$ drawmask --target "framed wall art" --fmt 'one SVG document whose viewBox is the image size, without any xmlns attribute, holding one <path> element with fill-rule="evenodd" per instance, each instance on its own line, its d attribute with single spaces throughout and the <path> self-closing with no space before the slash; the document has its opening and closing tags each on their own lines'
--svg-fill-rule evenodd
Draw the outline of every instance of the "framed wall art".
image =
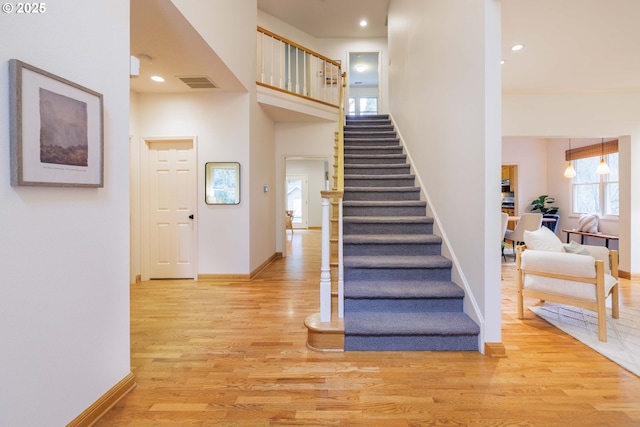
<svg viewBox="0 0 640 427">
<path fill-rule="evenodd" d="M 81 187 L 103 187 L 104 164 L 103 153 L 103 96 L 99 93 L 13 58 L 10 62 L 10 75 L 11 183 L 15 186 L 58 186 Z"/>
<path fill-rule="evenodd" d="M 205 200 L 206 204 L 215 205 L 236 205 L 240 203 L 240 164 L 237 162 L 209 162 L 205 164 Z"/>
</svg>

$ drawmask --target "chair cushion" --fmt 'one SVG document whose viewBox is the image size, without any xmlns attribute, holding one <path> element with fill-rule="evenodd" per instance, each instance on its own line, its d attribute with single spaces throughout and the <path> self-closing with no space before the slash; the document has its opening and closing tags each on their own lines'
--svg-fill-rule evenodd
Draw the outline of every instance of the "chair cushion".
<svg viewBox="0 0 640 427">
<path fill-rule="evenodd" d="M 577 278 L 596 278 L 595 257 L 568 253 L 555 253 L 546 251 L 526 250 L 521 254 L 521 269 L 530 270 L 573 276 Z M 524 275 L 523 286 L 526 289 L 536 290 L 551 294 L 568 296 L 593 301 L 597 300 L 595 286 L 589 283 L 538 276 L 533 273 Z M 617 283 L 617 279 L 609 274 L 605 274 L 605 296 L 609 293 L 612 287 Z"/>
<path fill-rule="evenodd" d="M 580 231 L 590 233 L 598 233 L 598 216 L 595 214 L 582 214 L 579 219 L 577 231 Z"/>
<path fill-rule="evenodd" d="M 534 250 L 557 252 L 565 252 L 564 246 L 560 239 L 548 227 L 541 227 L 537 230 L 533 231 L 524 231 L 523 238 L 527 248 Z"/>
</svg>

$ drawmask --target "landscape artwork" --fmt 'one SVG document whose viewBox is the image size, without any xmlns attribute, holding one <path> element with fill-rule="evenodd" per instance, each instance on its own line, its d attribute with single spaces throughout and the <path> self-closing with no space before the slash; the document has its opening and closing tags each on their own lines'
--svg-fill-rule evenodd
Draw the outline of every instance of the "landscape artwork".
<svg viewBox="0 0 640 427">
<path fill-rule="evenodd" d="M 11 185 L 17 186 L 100 187 L 104 187 L 104 141 L 103 94 L 16 59 L 10 59 L 9 64 L 9 80 L 10 84 L 9 99 Z"/>
<path fill-rule="evenodd" d="M 88 166 L 87 103 L 44 89 L 40 87 L 40 162 L 45 163 L 78 166 Z"/>
</svg>

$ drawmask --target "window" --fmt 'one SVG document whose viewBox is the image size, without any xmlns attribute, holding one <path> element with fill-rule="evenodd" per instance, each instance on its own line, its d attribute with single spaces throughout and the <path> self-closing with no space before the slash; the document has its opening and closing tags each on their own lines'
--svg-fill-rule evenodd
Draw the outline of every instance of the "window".
<svg viewBox="0 0 640 427">
<path fill-rule="evenodd" d="M 350 97 L 348 107 L 348 115 L 374 115 L 378 113 L 377 97 Z"/>
<path fill-rule="evenodd" d="M 576 171 L 576 175 L 573 179 L 573 213 L 596 213 L 602 216 L 619 216 L 619 185 L 618 152 L 605 155 L 604 158 L 610 169 L 610 174 L 600 175 L 596 172 L 601 156 L 597 156 L 578 159 L 572 162 Z"/>
<path fill-rule="evenodd" d="M 359 100 L 359 109 L 361 115 L 369 115 L 374 114 L 374 115 L 378 113 L 377 97 L 360 97 Z"/>
</svg>

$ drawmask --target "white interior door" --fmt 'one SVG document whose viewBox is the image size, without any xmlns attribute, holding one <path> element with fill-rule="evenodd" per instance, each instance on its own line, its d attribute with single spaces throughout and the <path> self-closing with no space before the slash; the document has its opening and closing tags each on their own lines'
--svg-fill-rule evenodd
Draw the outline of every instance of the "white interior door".
<svg viewBox="0 0 640 427">
<path fill-rule="evenodd" d="M 157 140 L 148 142 L 149 153 L 148 196 L 149 206 L 148 245 L 149 275 L 151 279 L 184 278 L 195 278 L 196 245 L 195 218 L 197 179 L 194 140 Z"/>
<path fill-rule="evenodd" d="M 287 175 L 287 205 L 286 210 L 293 210 L 293 221 L 292 219 L 293 229 L 308 228 L 308 175 Z"/>
</svg>

